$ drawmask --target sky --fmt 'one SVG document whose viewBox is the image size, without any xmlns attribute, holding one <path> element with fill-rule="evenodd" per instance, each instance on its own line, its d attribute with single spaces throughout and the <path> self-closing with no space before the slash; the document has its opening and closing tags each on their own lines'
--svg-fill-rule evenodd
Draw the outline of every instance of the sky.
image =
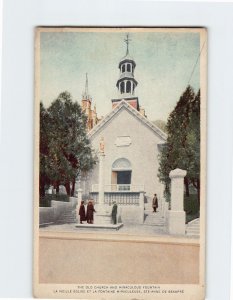
<svg viewBox="0 0 233 300">
<path fill-rule="evenodd" d="M 98 117 L 104 116 L 111 111 L 111 99 L 119 98 L 116 83 L 119 77 L 118 63 L 126 53 L 126 45 L 124 41 L 127 32 L 121 30 L 117 32 L 42 32 L 40 43 L 40 99 L 47 108 L 62 91 L 70 91 L 74 101 L 81 103 L 82 95 L 85 88 L 85 74 L 88 73 L 89 93 L 92 98 L 92 103 L 96 105 Z M 200 50 L 200 33 L 176 32 L 162 32 L 130 32 L 129 52 L 136 63 L 134 76 L 138 83 L 134 93 L 139 99 L 139 104 L 145 109 L 148 119 L 152 121 L 159 120 L 166 121 L 187 85 L 195 65 L 196 64 L 190 83 L 196 93 L 200 86 L 200 70 L 199 59 L 196 65 Z"/>
</svg>

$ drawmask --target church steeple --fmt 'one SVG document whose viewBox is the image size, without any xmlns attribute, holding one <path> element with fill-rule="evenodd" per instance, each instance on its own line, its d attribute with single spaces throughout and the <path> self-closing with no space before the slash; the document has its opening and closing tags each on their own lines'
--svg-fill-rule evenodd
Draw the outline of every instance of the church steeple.
<svg viewBox="0 0 233 300">
<path fill-rule="evenodd" d="M 86 72 L 86 79 L 85 86 L 85 90 L 82 95 L 83 100 L 87 100 L 91 101 L 91 97 L 88 92 L 88 75 Z"/>
<path fill-rule="evenodd" d="M 117 89 L 118 87 L 119 98 L 121 99 L 118 99 L 112 100 L 113 104 L 113 108 L 115 106 L 117 101 L 124 99 L 132 105 L 135 109 L 139 110 L 139 106 L 138 99 L 135 95 L 135 89 L 138 83 L 137 82 L 134 77 L 134 72 L 136 65 L 134 59 L 130 56 L 129 51 L 129 43 L 132 39 L 129 39 L 129 34 L 127 34 L 125 39 L 123 40 L 126 44 L 126 55 L 121 59 L 119 63 L 120 75 L 118 80 L 116 84 Z"/>
<path fill-rule="evenodd" d="M 128 33 L 125 40 L 124 40 L 127 46 L 126 47 L 126 54 L 121 60 L 119 64 L 120 74 L 120 76 L 118 80 L 116 85 L 118 89 L 120 96 L 125 99 L 126 98 L 134 96 L 136 85 L 137 87 L 137 82 L 134 78 L 134 72 L 136 65 L 134 59 L 130 56 L 129 51 L 129 43 L 131 40 L 130 41 Z"/>
<path fill-rule="evenodd" d="M 87 117 L 87 130 L 89 131 L 99 122 L 99 118 L 97 116 L 96 108 L 95 106 L 93 110 L 92 107 L 92 99 L 89 93 L 88 88 L 88 76 L 86 72 L 86 74 L 85 89 L 82 95 L 82 112 L 84 112 Z"/>
</svg>

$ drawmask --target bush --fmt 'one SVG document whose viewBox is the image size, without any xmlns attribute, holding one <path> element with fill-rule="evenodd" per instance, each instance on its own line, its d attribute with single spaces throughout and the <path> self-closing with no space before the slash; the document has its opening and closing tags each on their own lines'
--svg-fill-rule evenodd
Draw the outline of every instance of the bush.
<svg viewBox="0 0 233 300">
<path fill-rule="evenodd" d="M 199 209 L 198 198 L 197 194 L 191 194 L 189 197 L 185 196 L 184 197 L 184 210 L 186 213 L 186 223 L 187 223 L 199 217 Z"/>
<path fill-rule="evenodd" d="M 53 200 L 58 201 L 69 202 L 69 196 L 65 195 L 55 194 L 46 194 L 45 196 L 40 198 L 39 205 L 41 207 L 51 207 L 51 201 Z"/>
</svg>

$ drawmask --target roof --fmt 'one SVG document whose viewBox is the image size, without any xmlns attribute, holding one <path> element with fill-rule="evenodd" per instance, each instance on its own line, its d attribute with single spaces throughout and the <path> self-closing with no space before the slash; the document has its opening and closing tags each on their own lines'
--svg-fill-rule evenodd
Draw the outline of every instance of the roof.
<svg viewBox="0 0 233 300">
<path fill-rule="evenodd" d="M 128 111 L 137 118 L 146 126 L 155 133 L 163 140 L 166 141 L 167 137 L 167 136 L 163 131 L 142 115 L 134 108 L 123 99 L 118 105 L 116 105 L 112 111 L 108 114 L 95 126 L 92 129 L 88 134 L 88 137 L 91 138 L 105 126 L 120 110 L 125 109 Z"/>
<path fill-rule="evenodd" d="M 119 61 L 130 60 L 134 61 L 133 57 L 130 55 L 128 54 L 130 53 L 127 54 Z"/>
<path fill-rule="evenodd" d="M 127 54 L 120 60 L 119 65 L 119 69 L 121 65 L 121 64 L 125 62 L 132 62 L 135 68 L 136 64 L 133 58 L 133 57 L 128 54 Z"/>
</svg>

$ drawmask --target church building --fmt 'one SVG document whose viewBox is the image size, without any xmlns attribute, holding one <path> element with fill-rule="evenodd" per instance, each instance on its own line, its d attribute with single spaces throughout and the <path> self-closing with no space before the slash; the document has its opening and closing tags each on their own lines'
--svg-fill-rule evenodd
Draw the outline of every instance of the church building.
<svg viewBox="0 0 233 300">
<path fill-rule="evenodd" d="M 96 108 L 96 106 L 95 105 L 93 110 L 92 107 L 92 99 L 88 91 L 88 77 L 86 72 L 86 77 L 85 90 L 82 95 L 82 105 L 81 103 L 82 111 L 86 114 L 87 118 L 87 122 L 86 127 L 87 125 L 87 131 L 90 131 L 100 120 L 97 115 Z"/>
<path fill-rule="evenodd" d="M 116 83 L 119 95 L 117 99 L 112 99 L 112 110 L 99 122 L 89 131 L 88 136 L 91 142 L 93 148 L 98 155 L 100 142 L 104 141 L 103 185 L 104 183 L 104 203 L 111 204 L 115 200 L 119 205 L 123 222 L 143 222 L 144 207 L 144 203 L 151 203 L 154 193 L 158 195 L 160 206 L 162 201 L 164 187 L 159 181 L 158 176 L 159 162 L 158 158 L 160 149 L 166 141 L 166 134 L 151 122 L 148 119 L 145 114 L 145 110 L 140 107 L 139 99 L 136 95 L 136 90 L 138 83 L 134 76 L 136 66 L 136 62 L 129 54 L 128 43 L 129 41 L 128 36 L 126 42 L 127 46 L 126 55 L 119 61 L 120 76 Z M 98 162 L 95 167 L 88 175 L 83 192 L 91 195 L 95 202 L 98 203 L 100 175 L 99 164 Z"/>
</svg>

